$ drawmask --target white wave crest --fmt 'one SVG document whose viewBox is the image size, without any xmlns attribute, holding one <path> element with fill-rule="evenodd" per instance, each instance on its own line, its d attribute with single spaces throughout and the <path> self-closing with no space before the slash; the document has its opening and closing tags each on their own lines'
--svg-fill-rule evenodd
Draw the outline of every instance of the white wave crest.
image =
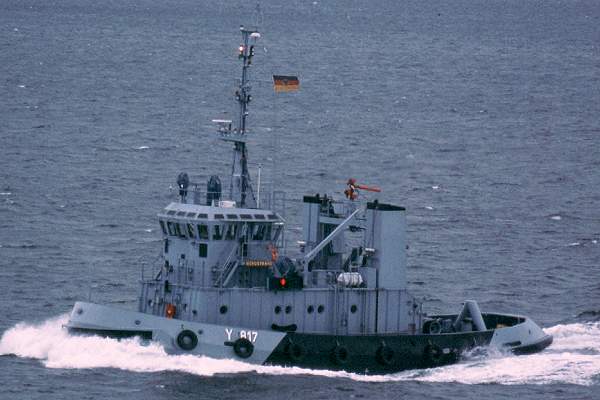
<svg viewBox="0 0 600 400">
<path fill-rule="evenodd" d="M 592 385 L 594 377 L 600 376 L 600 323 L 558 325 L 545 330 L 554 336 L 554 344 L 543 352 L 526 356 L 516 356 L 488 350 L 484 356 L 476 352 L 468 356 L 466 360 L 454 365 L 438 368 L 410 371 L 387 375 L 369 376 L 340 372 L 253 365 L 233 360 L 223 360 L 187 355 L 169 355 L 156 343 L 143 344 L 138 338 L 118 340 L 89 336 L 69 335 L 63 327 L 69 317 L 65 315 L 36 325 L 20 323 L 5 332 L 0 340 L 0 355 L 13 354 L 20 357 L 38 359 L 48 368 L 116 368 L 138 372 L 179 371 L 202 376 L 211 376 L 215 374 L 249 372 L 277 375 L 288 374 L 307 374 L 374 382 L 413 381 L 436 382 L 455 382 L 467 384 L 493 383 L 504 384 L 535 384 L 564 383 Z"/>
</svg>

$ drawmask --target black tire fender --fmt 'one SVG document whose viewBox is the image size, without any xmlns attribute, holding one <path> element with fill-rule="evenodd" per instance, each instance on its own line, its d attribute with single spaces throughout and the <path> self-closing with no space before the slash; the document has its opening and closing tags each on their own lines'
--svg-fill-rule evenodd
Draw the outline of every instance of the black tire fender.
<svg viewBox="0 0 600 400">
<path fill-rule="evenodd" d="M 298 343 L 290 342 L 286 347 L 286 353 L 290 360 L 294 362 L 299 362 L 303 360 L 306 354 L 306 351 L 304 347 Z"/>
<path fill-rule="evenodd" d="M 334 363 L 341 365 L 345 364 L 348 362 L 350 354 L 348 348 L 343 345 L 338 344 L 332 351 L 331 353 L 331 357 Z"/>
<path fill-rule="evenodd" d="M 383 344 L 377 349 L 376 354 L 376 359 L 380 364 L 388 366 L 392 364 L 393 363 L 395 358 L 395 354 L 394 350 L 384 344 Z"/>
<path fill-rule="evenodd" d="M 442 359 L 443 353 L 442 349 L 438 346 L 434 344 L 429 344 L 425 347 L 424 351 L 424 355 L 425 359 L 434 363 L 439 363 Z"/>
<path fill-rule="evenodd" d="M 239 338 L 234 342 L 233 347 L 235 354 L 239 357 L 244 359 L 248 358 L 252 355 L 254 350 L 254 346 L 248 339 L 244 338 Z"/>
<path fill-rule="evenodd" d="M 198 344 L 198 338 L 196 334 L 192 331 L 187 329 L 181 331 L 178 335 L 176 339 L 178 346 L 182 349 L 188 351 L 195 349 Z"/>
</svg>

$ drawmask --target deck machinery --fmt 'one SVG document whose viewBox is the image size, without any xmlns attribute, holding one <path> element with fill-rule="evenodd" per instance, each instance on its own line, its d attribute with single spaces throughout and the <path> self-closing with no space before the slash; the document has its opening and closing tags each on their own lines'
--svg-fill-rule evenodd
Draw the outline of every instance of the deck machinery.
<svg viewBox="0 0 600 400">
<path fill-rule="evenodd" d="M 177 177 L 177 201 L 170 204 L 158 214 L 163 249 L 161 260 L 150 277 L 142 279 L 137 312 L 86 302 L 76 302 L 67 325 L 69 331 L 120 337 L 136 336 L 160 342 L 168 352 L 238 359 L 251 363 L 285 365 L 366 373 L 387 373 L 412 368 L 436 367 L 458 361 L 465 350 L 488 345 L 519 353 L 541 351 L 553 340 L 528 317 L 481 312 L 476 302 L 468 299 L 454 315 L 426 315 L 422 306 L 407 290 L 406 267 L 406 220 L 404 207 L 376 201 L 362 202 L 357 196 L 359 188 L 369 190 L 350 179 L 343 199 L 309 194 L 302 199 L 303 234 L 297 258 L 292 259 L 278 253 L 283 244 L 284 217 L 268 207 L 275 203 L 273 195 L 262 196 L 267 208 L 261 208 L 251 183 L 246 142 L 248 105 L 251 100 L 249 73 L 259 32 L 242 27 L 239 58 L 242 62 L 242 75 L 235 94 L 239 107 L 239 117 L 236 121 L 215 119 L 221 140 L 233 144 L 233 159 L 228 187 L 223 188 L 218 176 L 211 176 L 205 187 L 191 182 L 186 173 Z"/>
</svg>

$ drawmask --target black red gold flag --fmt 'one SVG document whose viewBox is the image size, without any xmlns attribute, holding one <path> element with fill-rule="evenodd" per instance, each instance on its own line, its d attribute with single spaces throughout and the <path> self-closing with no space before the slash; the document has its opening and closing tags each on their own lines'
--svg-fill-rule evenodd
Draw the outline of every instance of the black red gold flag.
<svg viewBox="0 0 600 400">
<path fill-rule="evenodd" d="M 288 92 L 295 91 L 299 90 L 299 80 L 297 76 L 273 75 L 274 88 L 275 92 Z"/>
</svg>

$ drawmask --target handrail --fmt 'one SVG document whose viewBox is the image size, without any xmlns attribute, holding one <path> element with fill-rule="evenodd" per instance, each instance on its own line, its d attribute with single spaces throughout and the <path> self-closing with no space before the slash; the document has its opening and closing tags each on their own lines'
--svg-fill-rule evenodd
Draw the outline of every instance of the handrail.
<svg viewBox="0 0 600 400">
<path fill-rule="evenodd" d="M 227 279 L 231 269 L 233 269 L 233 266 L 238 263 L 236 259 L 232 264 L 231 259 L 233 255 L 236 251 L 237 249 L 237 245 L 234 245 L 228 256 L 223 264 L 221 269 L 222 271 L 219 277 L 216 282 L 217 286 L 222 287 L 223 287 L 224 284 Z"/>
</svg>

